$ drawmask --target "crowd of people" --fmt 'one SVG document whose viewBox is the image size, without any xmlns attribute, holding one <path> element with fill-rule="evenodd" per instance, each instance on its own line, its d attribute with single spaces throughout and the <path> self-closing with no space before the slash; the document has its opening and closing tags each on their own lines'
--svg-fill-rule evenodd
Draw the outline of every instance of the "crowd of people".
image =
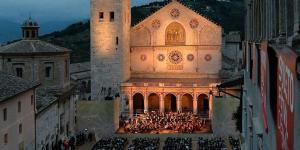
<svg viewBox="0 0 300 150">
<path fill-rule="evenodd" d="M 137 138 L 133 140 L 132 139 L 132 144 L 129 145 L 128 150 L 159 150 L 160 140 L 159 138 Z"/>
<path fill-rule="evenodd" d="M 192 150 L 192 139 L 190 138 L 172 138 L 168 137 L 165 142 L 163 148 L 163 150 Z"/>
<path fill-rule="evenodd" d="M 224 139 L 220 138 L 217 138 L 205 139 L 201 137 L 198 140 L 198 150 L 227 150 L 226 145 Z"/>
<path fill-rule="evenodd" d="M 159 150 L 160 148 L 160 138 L 136 138 L 134 139 L 130 142 L 126 138 L 118 137 L 111 137 L 109 138 L 102 138 L 96 143 L 92 149 L 93 150 L 124 150 L 127 148 L 126 146 L 130 143 L 128 147 L 128 150 Z M 241 150 L 240 146 L 239 139 L 231 137 L 228 138 L 229 142 L 230 145 L 226 145 L 225 139 L 223 138 L 218 137 L 214 138 L 207 138 L 199 137 L 197 141 L 198 143 L 198 150 L 230 150 L 228 149 L 237 150 Z M 192 138 L 190 138 L 168 137 L 164 142 L 163 146 L 163 150 L 191 150 L 193 149 Z"/>
<path fill-rule="evenodd" d="M 229 136 L 228 140 L 229 138 L 229 142 L 232 148 L 232 150 L 241 150 L 240 143 L 240 142 L 238 138 L 234 138 L 231 136 Z"/>
<path fill-rule="evenodd" d="M 127 145 L 128 141 L 127 138 L 117 137 L 111 137 L 109 138 L 102 138 L 96 143 L 92 149 L 93 150 L 124 150 L 126 145 Z"/>
<path fill-rule="evenodd" d="M 79 146 L 85 144 L 86 142 L 90 142 L 93 141 L 93 136 L 94 136 L 92 132 L 90 132 L 86 129 L 83 131 L 79 131 L 76 135 L 76 145 Z"/>
<path fill-rule="evenodd" d="M 124 128 L 125 132 L 130 133 L 158 133 L 162 130 L 171 130 L 175 132 L 173 133 L 193 133 L 196 131 L 200 131 L 205 127 L 207 127 L 208 120 L 205 119 L 191 113 L 190 112 L 186 113 L 168 112 L 170 113 L 153 112 L 149 112 L 136 117 L 129 120 L 125 121 Z"/>
</svg>

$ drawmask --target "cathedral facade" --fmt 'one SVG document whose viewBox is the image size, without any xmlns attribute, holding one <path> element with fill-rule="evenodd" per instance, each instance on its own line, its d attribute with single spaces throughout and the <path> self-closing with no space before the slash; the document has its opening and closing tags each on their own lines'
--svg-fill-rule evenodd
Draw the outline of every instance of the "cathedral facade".
<svg viewBox="0 0 300 150">
<path fill-rule="evenodd" d="M 163 112 L 176 111 L 190 111 L 196 113 L 201 113 L 208 116 L 212 116 L 212 107 L 213 95 L 217 93 L 216 86 L 220 81 L 219 73 L 222 65 L 222 28 L 208 19 L 176 1 L 171 2 L 136 25 L 131 27 L 131 11 L 130 0 L 91 0 L 91 57 L 92 99 L 95 100 L 113 99 L 115 97 L 121 97 L 123 104 L 121 110 L 126 111 L 131 115 L 135 113 L 141 113 L 151 111 L 159 111 Z"/>
</svg>

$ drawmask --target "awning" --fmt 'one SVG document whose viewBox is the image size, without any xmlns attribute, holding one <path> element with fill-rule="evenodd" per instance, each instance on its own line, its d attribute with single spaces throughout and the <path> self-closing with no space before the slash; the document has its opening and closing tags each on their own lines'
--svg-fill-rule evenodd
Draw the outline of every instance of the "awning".
<svg viewBox="0 0 300 150">
<path fill-rule="evenodd" d="M 242 76 L 240 77 L 238 77 L 227 80 L 223 82 L 219 85 L 216 86 L 219 88 L 224 88 L 233 87 L 238 85 L 242 85 L 244 82 L 244 77 Z"/>
</svg>

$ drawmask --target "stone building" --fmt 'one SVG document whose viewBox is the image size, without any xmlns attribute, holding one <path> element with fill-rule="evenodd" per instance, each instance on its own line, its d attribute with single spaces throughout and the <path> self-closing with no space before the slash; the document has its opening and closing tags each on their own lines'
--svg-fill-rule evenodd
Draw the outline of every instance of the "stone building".
<svg viewBox="0 0 300 150">
<path fill-rule="evenodd" d="M 31 150 L 35 149 L 35 98 L 36 94 L 35 90 L 39 85 L 39 84 L 25 80 L 15 76 L 7 74 L 1 71 L 0 74 L 0 114 L 0 150 L 14 150 L 18 149 L 23 150 Z"/>
<path fill-rule="evenodd" d="M 300 22 L 300 4 L 299 0 L 290 1 L 286 0 L 246 0 L 246 7 L 247 9 L 245 27 L 246 31 L 245 36 L 245 40 L 243 43 L 243 61 L 245 69 L 244 81 L 243 114 L 243 136 L 245 140 L 243 144 L 246 150 L 266 149 L 275 150 L 294 150 L 299 149 L 300 145 L 300 106 L 299 102 L 300 96 L 300 55 L 299 44 L 300 40 L 299 36 Z"/>
<path fill-rule="evenodd" d="M 229 32 L 224 38 L 225 46 L 223 50 L 222 51 L 222 62 L 223 60 L 222 67 L 225 71 L 226 70 L 233 72 L 237 72 L 241 70 L 242 68 L 242 50 L 241 46 L 242 40 L 241 42 L 241 37 L 240 33 L 236 31 L 231 31 L 233 32 Z"/>
<path fill-rule="evenodd" d="M 37 89 L 36 104 L 36 145 L 37 149 L 52 149 L 58 140 L 69 136 L 74 130 L 76 112 L 75 114 L 75 102 L 77 98 L 75 91 L 75 85 L 71 84 L 70 79 L 70 50 L 39 40 L 38 37 L 39 25 L 29 17 L 22 25 L 22 40 L 0 47 L 0 70 L 4 71 L 30 81 L 37 81 L 41 83 L 41 87 Z"/>
<path fill-rule="evenodd" d="M 218 25 L 180 3 L 174 0 L 136 25 L 131 26 L 130 0 L 91 0 L 91 60 L 92 100 L 109 100 L 115 97 L 121 96 L 122 102 L 122 111 L 129 112 L 130 115 L 155 110 L 163 112 L 166 111 L 191 111 L 195 113 L 202 113 L 211 117 L 213 96 L 217 92 L 215 86 L 220 81 L 219 72 L 221 69 L 222 56 L 221 51 L 223 47 L 222 40 L 222 28 Z"/>
<path fill-rule="evenodd" d="M 78 87 L 79 96 L 79 100 L 91 100 L 91 67 L 90 62 L 83 62 L 81 63 L 75 63 L 70 65 L 70 73 L 71 81 L 73 81 L 77 83 Z"/>
</svg>

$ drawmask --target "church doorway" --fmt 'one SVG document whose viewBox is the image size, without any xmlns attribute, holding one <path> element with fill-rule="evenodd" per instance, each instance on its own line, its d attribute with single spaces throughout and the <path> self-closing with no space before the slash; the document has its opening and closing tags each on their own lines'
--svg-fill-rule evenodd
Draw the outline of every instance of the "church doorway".
<svg viewBox="0 0 300 150">
<path fill-rule="evenodd" d="M 198 97 L 197 103 L 198 109 L 197 107 L 198 111 L 198 112 L 200 115 L 207 116 L 209 115 L 209 97 L 205 94 L 200 94 Z"/>
<path fill-rule="evenodd" d="M 149 95 L 148 99 L 148 103 L 149 111 L 159 111 L 159 96 L 157 94 L 153 93 Z"/>
<path fill-rule="evenodd" d="M 144 98 L 142 94 L 138 93 L 136 93 L 133 97 L 133 109 L 135 114 L 140 114 L 144 112 Z"/>
<path fill-rule="evenodd" d="M 193 99 L 192 95 L 188 94 L 184 94 L 181 99 L 181 104 L 183 113 L 184 112 L 192 112 L 193 110 Z"/>
<path fill-rule="evenodd" d="M 177 110 L 176 96 L 172 94 L 167 94 L 164 99 L 164 102 L 165 112 L 176 112 Z"/>
</svg>

